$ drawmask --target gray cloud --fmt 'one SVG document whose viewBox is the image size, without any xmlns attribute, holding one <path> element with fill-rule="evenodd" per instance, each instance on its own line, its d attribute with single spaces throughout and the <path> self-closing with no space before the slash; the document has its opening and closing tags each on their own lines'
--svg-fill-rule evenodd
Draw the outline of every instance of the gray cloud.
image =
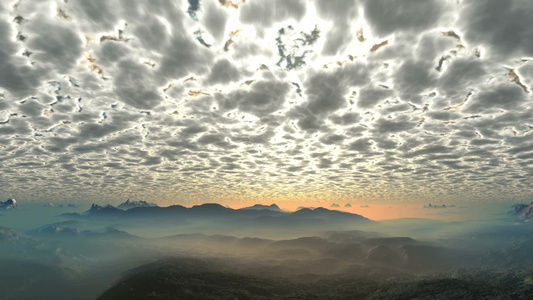
<svg viewBox="0 0 533 300">
<path fill-rule="evenodd" d="M 420 204 L 492 199 L 520 199 L 531 195 L 533 112 L 530 104 L 533 79 L 532 49 L 528 24 L 533 6 L 527 1 L 473 3 L 450 1 L 248 1 L 235 8 L 220 5 L 218 1 L 201 1 L 191 9 L 190 1 L 23 1 L 17 6 L 0 5 L 0 68 L 0 194 L 19 199 L 44 200 L 71 194 L 81 200 L 111 200 L 126 193 L 160 203 L 208 201 L 248 201 L 253 197 L 334 200 L 338 203 L 372 202 L 378 199 L 417 200 Z"/>
<path fill-rule="evenodd" d="M 334 1 L 334 2 L 322 0 L 317 0 L 315 5 L 319 16 L 329 21 L 333 22 L 333 26 L 329 31 L 325 33 L 326 37 L 324 47 L 321 52 L 325 55 L 334 55 L 345 49 L 347 44 L 352 40 L 353 36 L 351 32 L 343 29 L 351 26 L 350 22 L 358 16 L 357 1 Z"/>
<path fill-rule="evenodd" d="M 239 80 L 241 76 L 240 71 L 234 66 L 233 66 L 231 62 L 226 59 L 223 59 L 216 62 L 212 67 L 210 75 L 209 75 L 207 84 L 221 84 L 219 83 L 225 84 Z"/>
<path fill-rule="evenodd" d="M 364 4 L 365 17 L 369 22 L 373 30 L 379 36 L 383 37 L 399 31 L 410 31 L 419 32 L 424 31 L 429 28 L 438 23 L 439 19 L 443 17 L 443 13 L 445 8 L 444 1 L 439 1 L 435 0 L 429 1 L 424 1 L 410 0 L 398 2 L 399 1 L 392 2 L 384 0 L 367 0 Z"/>
<path fill-rule="evenodd" d="M 288 19 L 292 19 L 298 21 L 304 16 L 306 9 L 306 2 L 301 0 L 288 1 L 280 0 L 275 0 L 271 1 L 254 1 L 242 6 L 240 13 L 240 21 L 245 24 L 255 24 L 260 31 L 263 28 L 272 26 L 274 22 L 284 21 Z"/>
<path fill-rule="evenodd" d="M 468 3 L 461 11 L 459 22 L 462 30 L 464 30 L 466 39 L 472 43 L 478 43 L 484 45 L 491 54 L 508 58 L 515 58 L 533 53 L 533 41 L 529 38 L 533 32 L 530 26 L 525 26 L 530 18 L 529 16 L 533 13 L 533 8 L 527 0 L 515 1 L 508 3 L 503 3 L 495 0 L 491 0 L 486 2 Z"/>
</svg>

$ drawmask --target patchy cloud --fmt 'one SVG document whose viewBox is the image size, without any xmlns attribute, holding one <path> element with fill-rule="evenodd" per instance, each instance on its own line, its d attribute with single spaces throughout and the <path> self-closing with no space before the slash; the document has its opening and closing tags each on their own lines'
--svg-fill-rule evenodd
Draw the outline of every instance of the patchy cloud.
<svg viewBox="0 0 533 300">
<path fill-rule="evenodd" d="M 270 200 L 318 200 L 341 203 L 384 201 L 416 201 L 420 204 L 495 199 L 515 201 L 531 197 L 533 162 L 531 136 L 533 132 L 533 58 L 532 29 L 527 26 L 533 7 L 529 0 L 476 2 L 456 1 L 304 1 L 230 1 L 197 0 L 143 2 L 107 1 L 24 1 L 0 7 L 0 150 L 0 194 L 10 198 L 50 201 L 64 199 L 112 201 L 118 197 L 144 198 L 159 203 Z"/>
</svg>

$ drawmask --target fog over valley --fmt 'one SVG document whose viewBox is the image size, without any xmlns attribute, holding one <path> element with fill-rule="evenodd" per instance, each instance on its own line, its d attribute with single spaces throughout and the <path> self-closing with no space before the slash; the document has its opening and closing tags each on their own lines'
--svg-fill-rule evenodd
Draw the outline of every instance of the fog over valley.
<svg viewBox="0 0 533 300">
<path fill-rule="evenodd" d="M 401 299 L 407 295 L 426 296 L 425 285 L 435 286 L 433 293 L 450 298 L 450 287 L 459 295 L 475 295 L 481 290 L 490 297 L 523 297 L 533 290 L 530 251 L 533 246 L 533 223 L 522 214 L 530 205 L 509 206 L 497 214 L 490 213 L 481 219 L 459 222 L 410 218 L 375 221 L 360 215 L 324 208 L 302 208 L 296 211 L 287 211 L 274 204 L 231 209 L 215 203 L 188 207 L 178 206 L 159 207 L 155 203 L 127 201 L 117 207 L 93 204 L 89 207 L 71 207 L 60 205 L 19 204 L 17 209 L 5 210 L 0 219 L 0 274 L 12 280 L 0 283 L 4 299 L 27 299 L 38 296 L 44 299 L 155 299 L 194 299 L 240 297 L 244 299 L 286 299 L 315 297 L 327 299 L 333 285 L 337 297 L 361 297 L 355 299 Z"/>
</svg>

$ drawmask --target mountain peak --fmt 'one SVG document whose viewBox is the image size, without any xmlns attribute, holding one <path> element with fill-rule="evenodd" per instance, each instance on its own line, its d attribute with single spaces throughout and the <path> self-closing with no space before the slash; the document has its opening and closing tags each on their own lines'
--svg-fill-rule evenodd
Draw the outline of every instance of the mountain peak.
<svg viewBox="0 0 533 300">
<path fill-rule="evenodd" d="M 204 203 L 204 204 L 192 206 L 191 209 L 200 209 L 205 210 L 203 209 L 216 210 L 224 210 L 229 209 L 217 203 Z"/>
<path fill-rule="evenodd" d="M 97 204 L 93 203 L 88 211 L 84 212 L 84 214 L 90 214 L 106 212 L 114 212 L 118 210 L 120 210 L 119 209 L 109 204 L 108 204 L 105 206 L 101 206 Z"/>
<path fill-rule="evenodd" d="M 127 210 L 132 208 L 141 207 L 157 207 L 158 205 L 154 203 L 150 203 L 146 201 L 141 200 L 137 201 L 133 201 L 129 199 L 126 200 L 126 201 L 117 206 L 117 208 L 124 210 Z"/>
<path fill-rule="evenodd" d="M 0 201 L 0 210 L 6 210 L 17 209 L 18 207 L 17 201 L 15 199 L 9 198 L 4 202 Z"/>
<path fill-rule="evenodd" d="M 274 204 L 268 205 L 258 204 L 254 204 L 253 206 L 241 208 L 241 210 L 265 210 L 278 211 L 282 211 L 278 205 L 273 203 Z"/>
<path fill-rule="evenodd" d="M 533 219 L 533 202 L 530 203 L 532 204 L 518 204 L 513 206 L 514 209 L 510 212 L 514 215 L 516 215 L 525 220 Z"/>
</svg>

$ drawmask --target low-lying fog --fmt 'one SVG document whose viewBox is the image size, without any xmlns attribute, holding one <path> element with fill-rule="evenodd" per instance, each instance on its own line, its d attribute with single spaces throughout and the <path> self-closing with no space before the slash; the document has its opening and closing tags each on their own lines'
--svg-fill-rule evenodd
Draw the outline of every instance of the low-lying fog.
<svg viewBox="0 0 533 300">
<path fill-rule="evenodd" d="M 462 278 L 478 272 L 491 273 L 522 274 L 523 289 L 531 288 L 533 264 L 530 254 L 533 249 L 533 224 L 503 210 L 498 214 L 490 214 L 482 219 L 460 222 L 450 222 L 425 219 L 406 219 L 374 221 L 355 215 L 322 209 L 304 210 L 296 213 L 265 210 L 233 210 L 212 204 L 189 209 L 178 207 L 171 209 L 160 208 L 120 210 L 112 208 L 98 207 L 87 213 L 88 207 L 45 207 L 35 204 L 25 204 L 16 209 L 0 212 L 0 277 L 8 280 L 0 280 L 1 299 L 88 299 L 122 297 L 115 285 L 126 274 L 137 274 L 139 266 L 176 266 L 176 259 L 194 259 L 191 268 L 201 270 L 204 262 L 208 264 L 205 268 L 248 278 L 261 278 L 265 280 L 284 280 L 297 286 L 329 280 L 334 282 L 364 280 L 375 284 L 445 278 Z M 186 270 L 191 263 L 180 261 L 175 268 Z M 280 296 L 269 289 L 268 299 Z M 191 299 L 202 296 L 194 293 L 189 295 Z M 253 293 L 243 298 L 256 299 Z"/>
</svg>

